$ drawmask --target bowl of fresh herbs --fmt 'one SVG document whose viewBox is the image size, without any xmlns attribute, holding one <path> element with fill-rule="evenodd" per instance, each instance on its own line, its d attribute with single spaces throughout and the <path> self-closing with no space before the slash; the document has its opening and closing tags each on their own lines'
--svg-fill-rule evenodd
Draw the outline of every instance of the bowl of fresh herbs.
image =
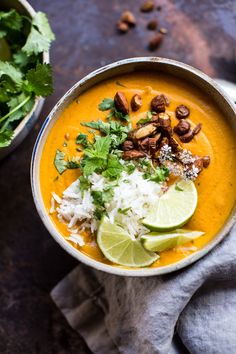
<svg viewBox="0 0 236 354">
<path fill-rule="evenodd" d="M 0 159 L 4 157 L 16 148 L 27 135 L 39 116 L 45 98 L 53 92 L 52 79 L 52 71 L 49 61 L 49 50 L 51 43 L 55 38 L 46 16 L 43 12 L 35 12 L 26 0 L 1 0 L 0 9 Z"/>
</svg>

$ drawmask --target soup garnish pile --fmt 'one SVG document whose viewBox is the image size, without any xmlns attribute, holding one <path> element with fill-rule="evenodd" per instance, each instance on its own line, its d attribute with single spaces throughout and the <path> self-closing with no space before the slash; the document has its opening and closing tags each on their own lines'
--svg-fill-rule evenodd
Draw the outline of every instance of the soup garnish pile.
<svg viewBox="0 0 236 354">
<path fill-rule="evenodd" d="M 182 228 L 194 214 L 197 206 L 198 195 L 194 182 L 202 171 L 210 165 L 210 156 L 201 156 L 192 154 L 190 150 L 183 148 L 181 143 L 187 144 L 199 133 L 202 127 L 201 122 L 193 127 L 187 119 L 191 114 L 190 109 L 184 105 L 177 106 L 174 113 L 179 122 L 173 127 L 170 115 L 165 111 L 170 103 L 170 98 L 163 94 L 156 95 L 150 102 L 150 109 L 145 116 L 132 125 L 131 119 L 129 115 L 130 111 L 137 112 L 142 106 L 142 97 L 135 93 L 129 103 L 124 92 L 118 91 L 113 98 L 104 98 L 98 107 L 100 111 L 107 112 L 106 121 L 96 120 L 80 123 L 88 129 L 88 134 L 80 133 L 74 143 L 77 147 L 78 156 L 69 157 L 59 149 L 55 152 L 54 165 L 60 175 L 69 169 L 78 169 L 78 177 L 63 193 L 62 198 L 53 192 L 50 213 L 56 213 L 58 218 L 62 223 L 66 223 L 70 234 L 68 240 L 83 248 L 86 242 L 83 236 L 83 232 L 89 232 L 90 236 L 96 241 L 105 258 L 117 265 L 132 267 L 142 267 L 149 266 L 161 257 L 161 252 L 174 248 L 179 245 L 195 240 L 204 234 L 204 230 L 197 231 Z M 65 134 L 64 147 L 68 138 Z"/>
</svg>

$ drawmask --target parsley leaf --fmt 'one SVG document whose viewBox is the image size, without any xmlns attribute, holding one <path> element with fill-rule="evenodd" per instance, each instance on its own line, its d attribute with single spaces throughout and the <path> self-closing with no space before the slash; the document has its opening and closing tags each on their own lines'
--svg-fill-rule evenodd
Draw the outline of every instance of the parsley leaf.
<svg viewBox="0 0 236 354">
<path fill-rule="evenodd" d="M 100 104 L 99 103 L 98 107 L 100 111 L 105 111 L 110 109 L 114 107 L 114 100 L 110 98 L 104 98 Z"/>
<path fill-rule="evenodd" d="M 45 97 L 49 95 L 53 92 L 52 81 L 52 72 L 51 65 L 49 64 L 44 64 L 38 63 L 35 69 L 32 69 L 27 72 L 26 77 L 27 80 L 26 87 L 29 92 L 34 92 L 36 95 Z"/>
</svg>

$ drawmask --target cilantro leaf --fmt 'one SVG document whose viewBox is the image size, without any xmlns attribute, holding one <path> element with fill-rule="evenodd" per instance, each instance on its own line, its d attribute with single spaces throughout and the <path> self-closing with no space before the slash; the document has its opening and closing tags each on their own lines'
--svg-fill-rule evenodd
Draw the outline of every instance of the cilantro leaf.
<svg viewBox="0 0 236 354">
<path fill-rule="evenodd" d="M 35 69 L 32 69 L 27 72 L 26 77 L 27 80 L 26 87 L 29 92 L 34 92 L 36 95 L 45 97 L 49 95 L 53 92 L 52 79 L 52 72 L 51 65 L 49 64 L 44 64 L 38 63 Z"/>
<path fill-rule="evenodd" d="M 104 98 L 100 104 L 99 103 L 98 107 L 100 111 L 105 111 L 110 109 L 114 107 L 114 100 L 110 98 Z"/>
<path fill-rule="evenodd" d="M 121 173 L 123 170 L 123 166 L 119 161 L 115 155 L 110 155 L 109 159 L 108 160 L 106 170 L 102 173 L 104 177 L 111 179 L 117 179 L 119 176 L 120 178 Z"/>
<path fill-rule="evenodd" d="M 80 144 L 85 147 L 88 147 L 89 144 L 87 135 L 83 133 L 81 133 L 77 136 L 76 140 L 76 144 Z"/>
<path fill-rule="evenodd" d="M 50 39 L 48 40 L 52 41 L 55 39 L 55 36 L 53 32 L 52 31 L 45 13 L 38 11 L 40 12 L 37 12 L 33 19 L 32 24 L 37 27 L 39 31 L 44 37 Z"/>
<path fill-rule="evenodd" d="M 88 147 L 84 150 L 85 155 L 90 156 L 88 157 L 95 158 L 106 159 L 108 155 L 111 143 L 111 141 L 110 137 L 106 136 L 107 137 L 99 137 L 94 144 Z"/>
<path fill-rule="evenodd" d="M 90 128 L 98 130 L 101 132 L 107 134 L 105 135 L 109 134 L 110 130 L 110 126 L 109 123 L 106 123 L 100 120 L 96 120 L 98 121 L 93 121 L 85 123 L 81 123 L 82 126 L 90 127 Z"/>
<path fill-rule="evenodd" d="M 7 27 L 11 29 L 11 30 L 15 30 L 20 31 L 22 27 L 23 23 L 23 19 L 21 15 L 14 9 L 13 9 L 8 12 L 5 12 L 1 11 L 0 14 L 0 22 L 3 27 Z"/>
<path fill-rule="evenodd" d="M 4 74 L 5 75 L 11 78 L 16 84 L 20 85 L 22 81 L 22 76 L 23 76 L 21 72 L 12 65 L 10 63 L 6 62 L 0 61 L 0 80 Z"/>
<path fill-rule="evenodd" d="M 88 190 L 90 186 L 90 181 L 89 183 L 88 179 L 83 176 L 80 176 L 79 178 L 80 186 L 80 190 L 82 193 L 86 190 Z"/>
<path fill-rule="evenodd" d="M 25 67 L 29 62 L 31 57 L 27 56 L 27 54 L 26 53 L 22 51 L 18 51 L 18 52 L 13 54 L 13 59 L 15 64 L 21 68 Z"/>
<path fill-rule="evenodd" d="M 137 124 L 145 124 L 151 121 L 152 117 L 152 112 L 148 111 L 147 114 L 146 118 L 143 118 L 138 121 Z"/>
<path fill-rule="evenodd" d="M 13 131 L 10 130 L 10 129 L 6 129 L 2 131 L 0 131 L 0 148 L 9 146 L 13 137 Z"/>
<path fill-rule="evenodd" d="M 61 152 L 63 151 L 57 150 L 56 153 L 54 160 L 54 164 L 59 174 L 62 174 L 65 170 L 66 172 L 67 167 L 66 166 L 67 164 L 65 160 L 65 153 Z"/>
<path fill-rule="evenodd" d="M 166 179 L 169 175 L 169 171 L 167 167 L 164 167 L 160 168 L 156 168 L 153 174 L 151 174 L 150 180 L 158 183 L 161 182 L 165 181 Z"/>
<path fill-rule="evenodd" d="M 65 153 L 57 149 L 56 152 L 54 160 L 54 165 L 56 168 L 59 174 L 61 174 L 67 170 L 68 169 L 76 169 L 80 167 L 80 165 L 77 158 L 73 157 L 70 160 L 66 161 L 65 158 Z"/>
<path fill-rule="evenodd" d="M 85 158 L 87 159 L 83 159 L 82 164 L 82 169 L 84 176 L 88 177 L 90 175 L 94 172 L 100 172 L 106 165 L 106 160 L 99 158 Z"/>
<path fill-rule="evenodd" d="M 36 55 L 45 51 L 47 52 L 49 50 L 50 44 L 50 40 L 43 35 L 36 29 L 35 29 L 32 25 L 31 30 L 25 44 L 22 48 L 23 51 L 27 53 L 27 55 L 36 54 Z"/>
</svg>

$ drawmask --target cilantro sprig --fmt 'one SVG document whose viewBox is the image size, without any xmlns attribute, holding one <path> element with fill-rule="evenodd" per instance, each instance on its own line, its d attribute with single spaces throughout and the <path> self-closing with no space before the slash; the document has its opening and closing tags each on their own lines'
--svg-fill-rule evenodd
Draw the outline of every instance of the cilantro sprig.
<svg viewBox="0 0 236 354">
<path fill-rule="evenodd" d="M 20 122 L 33 108 L 36 96 L 41 96 L 45 97 L 49 95 L 53 92 L 52 81 L 52 70 L 50 65 L 42 63 L 42 51 L 48 51 L 51 43 L 55 38 L 47 19 L 46 15 L 42 12 L 38 12 L 33 19 L 19 14 L 16 10 L 13 9 L 8 12 L 1 11 L 0 14 L 0 106 L 0 148 L 9 146 L 13 137 L 14 130 Z"/>
</svg>

